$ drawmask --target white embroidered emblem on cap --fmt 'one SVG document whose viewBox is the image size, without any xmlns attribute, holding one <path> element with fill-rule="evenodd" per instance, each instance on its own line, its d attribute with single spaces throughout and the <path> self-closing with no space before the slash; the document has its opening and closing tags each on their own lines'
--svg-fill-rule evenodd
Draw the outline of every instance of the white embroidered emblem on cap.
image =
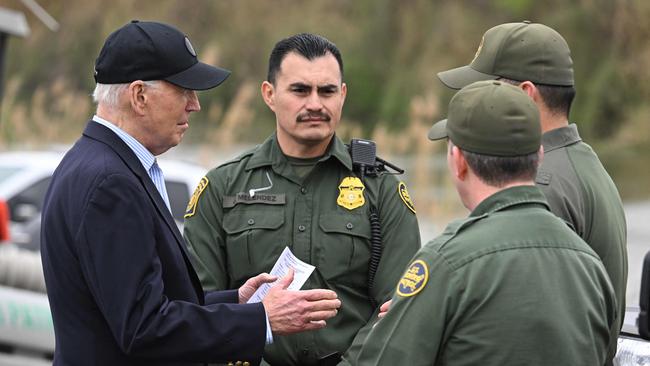
<svg viewBox="0 0 650 366">
<path fill-rule="evenodd" d="M 187 49 L 191 55 L 195 57 L 197 56 L 195 51 L 191 43 L 187 37 L 185 37 L 185 44 Z"/>
</svg>

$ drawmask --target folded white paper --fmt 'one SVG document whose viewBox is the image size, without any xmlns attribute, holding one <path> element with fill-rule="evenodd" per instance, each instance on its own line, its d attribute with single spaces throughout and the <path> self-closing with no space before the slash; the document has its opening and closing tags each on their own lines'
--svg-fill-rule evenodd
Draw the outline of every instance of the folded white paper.
<svg viewBox="0 0 650 366">
<path fill-rule="evenodd" d="M 289 290 L 299 290 L 304 284 L 315 268 L 314 266 L 302 261 L 295 256 L 287 246 L 282 253 L 274 265 L 270 273 L 271 275 L 275 275 L 279 279 L 283 277 L 288 273 L 289 269 L 293 268 L 295 272 L 293 281 L 288 287 Z M 261 285 L 246 303 L 252 303 L 261 302 L 275 282 Z"/>
</svg>

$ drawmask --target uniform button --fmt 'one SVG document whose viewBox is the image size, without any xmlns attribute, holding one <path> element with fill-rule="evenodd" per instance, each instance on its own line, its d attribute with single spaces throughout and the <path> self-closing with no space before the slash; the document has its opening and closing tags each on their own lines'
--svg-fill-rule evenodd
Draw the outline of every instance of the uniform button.
<svg viewBox="0 0 650 366">
<path fill-rule="evenodd" d="M 306 228 L 305 227 L 304 225 L 299 225 L 298 228 L 299 231 L 304 232 Z"/>
<path fill-rule="evenodd" d="M 255 222 L 255 220 L 251 218 L 252 219 L 250 219 L 247 221 L 248 225 L 253 225 Z"/>
<path fill-rule="evenodd" d="M 235 365 L 231 362 L 228 362 L 227 366 L 233 366 Z"/>
<path fill-rule="evenodd" d="M 307 193 L 307 189 L 305 187 L 301 187 L 300 191 L 302 194 L 306 194 Z"/>
<path fill-rule="evenodd" d="M 237 361 L 235 364 L 235 366 L 242 366 L 242 362 L 241 361 Z"/>
<path fill-rule="evenodd" d="M 350 230 L 351 229 L 355 226 L 351 223 L 349 221 L 346 225 L 346 228 Z"/>
<path fill-rule="evenodd" d="M 250 363 L 246 361 L 244 361 L 242 366 L 250 366 Z"/>
<path fill-rule="evenodd" d="M 309 350 L 307 349 L 303 349 L 302 351 L 302 355 L 305 356 L 307 356 L 309 354 Z"/>
</svg>

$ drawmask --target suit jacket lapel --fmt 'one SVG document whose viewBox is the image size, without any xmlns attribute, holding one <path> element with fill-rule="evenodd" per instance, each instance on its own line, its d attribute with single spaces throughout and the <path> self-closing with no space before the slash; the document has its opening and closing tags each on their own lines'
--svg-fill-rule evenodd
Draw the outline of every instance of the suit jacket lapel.
<svg viewBox="0 0 650 366">
<path fill-rule="evenodd" d="M 168 227 L 172 232 L 181 251 L 194 287 L 199 296 L 199 300 L 202 304 L 204 300 L 204 294 L 198 278 L 189 259 L 184 241 L 170 212 L 156 187 L 145 170 L 142 164 L 133 151 L 114 132 L 98 123 L 90 121 L 87 125 L 83 133 L 86 136 L 106 144 L 115 151 L 133 173 L 138 177 L 157 210 L 159 215 L 163 218 Z"/>
</svg>

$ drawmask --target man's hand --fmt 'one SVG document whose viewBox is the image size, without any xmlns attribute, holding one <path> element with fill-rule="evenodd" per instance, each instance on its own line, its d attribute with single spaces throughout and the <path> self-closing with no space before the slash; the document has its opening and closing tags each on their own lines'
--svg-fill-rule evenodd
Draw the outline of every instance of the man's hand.
<svg viewBox="0 0 650 366">
<path fill-rule="evenodd" d="M 378 318 L 383 318 L 387 313 L 388 312 L 392 302 L 392 300 L 388 300 L 380 306 L 380 311 L 378 315 Z"/>
<path fill-rule="evenodd" d="M 246 303 L 260 286 L 265 283 L 270 283 L 276 281 L 278 277 L 266 273 L 262 273 L 258 275 L 249 279 L 238 289 L 239 297 L 239 303 L 242 304 Z"/>
<path fill-rule="evenodd" d="M 299 291 L 286 290 L 293 280 L 294 271 L 290 270 L 288 274 L 277 282 L 270 290 L 262 302 L 266 311 L 273 334 L 283 335 L 322 328 L 326 326 L 326 320 L 336 315 L 341 303 L 338 299 L 336 293 L 330 290 L 318 289 Z"/>
</svg>

